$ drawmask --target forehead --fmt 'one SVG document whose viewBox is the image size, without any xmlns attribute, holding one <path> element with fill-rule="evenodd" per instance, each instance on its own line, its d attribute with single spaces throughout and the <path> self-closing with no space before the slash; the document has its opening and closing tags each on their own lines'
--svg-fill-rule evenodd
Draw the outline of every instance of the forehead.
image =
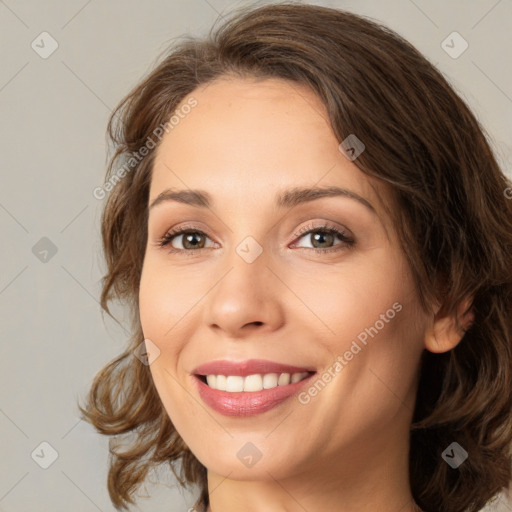
<svg viewBox="0 0 512 512">
<path fill-rule="evenodd" d="M 182 106 L 193 97 L 198 104 L 187 114 L 180 116 L 180 120 L 162 139 L 157 151 L 151 183 L 150 201 L 165 189 L 172 188 L 210 189 L 214 198 L 225 199 L 242 207 L 250 203 L 260 202 L 278 189 L 286 189 L 292 186 L 339 186 L 349 189 L 366 198 L 377 207 L 378 199 L 369 178 L 339 151 L 339 144 L 332 130 L 325 106 L 312 90 L 302 85 L 279 79 L 257 79 L 223 78 L 197 88 L 181 101 Z"/>
</svg>

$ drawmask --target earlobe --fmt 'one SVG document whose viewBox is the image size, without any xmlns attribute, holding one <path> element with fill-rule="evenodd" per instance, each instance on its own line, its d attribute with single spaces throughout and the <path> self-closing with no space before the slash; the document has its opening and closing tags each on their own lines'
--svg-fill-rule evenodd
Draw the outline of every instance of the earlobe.
<svg viewBox="0 0 512 512">
<path fill-rule="evenodd" d="M 470 328 L 474 321 L 474 313 L 471 307 L 473 299 L 468 297 L 459 304 L 455 313 L 447 314 L 443 312 L 443 308 L 439 308 L 434 316 L 433 321 L 425 334 L 425 348 L 431 352 L 436 353 L 444 353 L 454 348 L 462 339 L 466 331 Z"/>
</svg>

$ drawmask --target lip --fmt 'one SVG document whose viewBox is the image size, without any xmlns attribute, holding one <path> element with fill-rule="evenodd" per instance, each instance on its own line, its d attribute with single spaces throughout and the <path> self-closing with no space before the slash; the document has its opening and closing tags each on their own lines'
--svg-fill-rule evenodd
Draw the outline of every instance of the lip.
<svg viewBox="0 0 512 512">
<path fill-rule="evenodd" d="M 309 376 L 300 381 L 295 383 L 254 392 L 231 392 L 221 391 L 211 388 L 196 375 L 194 376 L 200 397 L 203 401 L 215 411 L 226 416 L 234 416 L 243 417 L 252 416 L 263 413 L 277 406 L 297 393 L 304 386 L 308 383 L 315 373 L 311 373 Z"/>
<path fill-rule="evenodd" d="M 215 411 L 226 416 L 247 417 L 263 413 L 279 405 L 299 392 L 301 388 L 309 383 L 312 376 L 316 374 L 316 370 L 311 368 L 294 366 L 263 360 L 249 360 L 238 362 L 221 360 L 204 364 L 195 369 L 193 377 L 197 387 L 199 395 L 205 404 Z M 202 379 L 205 375 L 235 375 L 244 377 L 251 374 L 278 373 L 298 373 L 305 372 L 311 373 L 302 380 L 295 383 L 254 392 L 229 392 L 217 390 L 209 387 Z"/>
<path fill-rule="evenodd" d="M 221 375 L 246 376 L 254 374 L 277 373 L 284 373 L 315 372 L 317 369 L 310 367 L 299 367 L 266 360 L 256 359 L 235 362 L 237 361 L 222 360 L 205 363 L 194 369 L 192 373 L 196 375 Z"/>
</svg>

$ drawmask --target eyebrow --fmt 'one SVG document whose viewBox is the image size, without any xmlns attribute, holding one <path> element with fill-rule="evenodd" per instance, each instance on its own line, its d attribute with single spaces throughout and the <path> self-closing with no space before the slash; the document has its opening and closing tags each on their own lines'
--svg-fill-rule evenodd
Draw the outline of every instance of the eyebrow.
<svg viewBox="0 0 512 512">
<path fill-rule="evenodd" d="M 374 213 L 376 214 L 376 210 L 369 201 L 354 192 L 347 189 L 335 186 L 330 186 L 319 188 L 301 188 L 297 187 L 286 190 L 276 196 L 276 203 L 279 208 L 291 208 L 300 204 L 327 197 L 346 197 L 358 201 Z M 201 190 L 183 190 L 167 189 L 162 192 L 154 199 L 149 208 L 151 209 L 160 204 L 165 202 L 172 201 L 178 202 L 193 206 L 199 207 L 210 208 L 212 202 L 212 198 L 208 192 Z"/>
</svg>

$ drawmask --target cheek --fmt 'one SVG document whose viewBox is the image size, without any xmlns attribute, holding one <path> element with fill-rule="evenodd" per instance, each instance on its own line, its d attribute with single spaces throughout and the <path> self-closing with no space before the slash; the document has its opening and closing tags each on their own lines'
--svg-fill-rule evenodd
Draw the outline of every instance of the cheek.
<svg viewBox="0 0 512 512">
<path fill-rule="evenodd" d="M 194 306 L 206 292 L 199 286 L 200 282 L 194 282 L 193 274 L 184 268 L 172 270 L 162 262 L 150 256 L 145 260 L 139 288 L 139 310 L 141 325 L 146 338 L 164 339 L 176 338 L 175 334 L 185 316 L 194 316 Z"/>
<path fill-rule="evenodd" d="M 420 329 L 410 323 L 416 307 L 402 297 L 397 302 L 387 303 L 381 308 L 371 303 L 367 303 L 367 311 L 359 308 L 360 318 L 348 318 L 346 322 L 339 321 L 336 325 L 337 336 L 331 336 L 328 348 L 332 355 L 319 378 L 326 383 L 314 382 L 300 398 L 319 420 L 309 420 L 311 424 L 332 432 L 332 447 L 357 438 L 373 438 L 391 430 L 398 424 L 408 424 L 409 420 L 403 419 L 414 410 L 415 386 L 422 346 Z M 343 429 L 339 428 L 341 416 L 343 420 Z M 384 314 L 384 321 L 379 315 Z"/>
<path fill-rule="evenodd" d="M 191 308 L 191 303 L 197 302 L 197 297 L 193 297 L 184 286 L 185 293 L 181 293 L 179 284 L 162 265 L 148 260 L 144 265 L 139 288 L 139 315 L 144 338 L 152 341 L 160 351 L 158 356 L 149 367 L 154 383 L 163 406 L 174 425 L 180 431 L 184 431 L 193 419 L 190 415 L 190 407 L 183 407 L 190 399 L 180 383 L 183 378 L 183 371 L 178 365 L 182 351 L 186 348 L 186 341 L 190 335 L 185 331 L 187 322 L 180 322 Z"/>
<path fill-rule="evenodd" d="M 413 293 L 404 288 L 390 295 L 383 301 L 368 302 L 366 310 L 360 309 L 361 320 L 344 340 L 346 350 L 343 354 L 345 360 L 351 359 L 343 370 L 345 381 L 341 394 L 347 393 L 346 400 L 350 400 L 350 390 L 357 390 L 358 397 L 364 397 L 362 401 L 372 407 L 375 417 L 390 418 L 401 409 L 413 411 L 416 379 L 418 375 L 420 359 L 423 349 L 423 340 L 425 325 L 425 318 Z"/>
<path fill-rule="evenodd" d="M 139 317 L 144 338 L 155 344 L 159 350 L 159 356 L 150 364 L 150 370 L 159 394 L 166 408 L 172 407 L 172 397 L 179 393 L 175 378 L 179 378 L 178 371 L 178 365 L 179 357 L 188 336 L 183 330 L 186 323 L 180 321 L 187 312 L 182 296 L 175 288 L 176 283 L 171 281 L 169 273 L 160 267 L 145 263 L 142 274 L 139 289 Z"/>
<path fill-rule="evenodd" d="M 401 256 L 374 252 L 371 260 L 354 260 L 354 264 L 346 268 L 340 268 L 323 277 L 321 273 L 317 274 L 316 286 L 310 279 L 303 281 L 304 285 L 300 292 L 308 299 L 308 304 L 328 330 L 323 342 L 332 359 L 326 362 L 326 368 L 337 374 L 343 375 L 331 389 L 333 400 L 337 399 L 336 394 L 341 392 L 347 402 L 351 401 L 350 393 L 355 389 L 361 397 L 379 397 L 387 403 L 386 396 L 393 397 L 386 385 L 401 395 L 406 395 L 413 380 L 419 358 L 423 349 L 424 316 L 419 306 L 412 278 Z M 342 369 L 337 365 L 338 371 L 332 368 L 339 356 L 343 358 Z"/>
<path fill-rule="evenodd" d="M 361 331 L 374 325 L 381 315 L 394 318 L 396 311 L 392 308 L 394 303 L 398 302 L 402 303 L 411 293 L 411 281 L 401 265 L 401 260 L 390 255 L 389 251 L 376 250 L 362 256 L 357 254 L 341 264 L 321 267 L 311 277 L 311 269 L 304 269 L 299 278 L 290 271 L 287 281 L 294 282 L 294 290 L 298 296 L 317 318 L 316 322 L 321 329 L 322 323 L 335 340 L 349 340 L 357 336 Z"/>
</svg>

